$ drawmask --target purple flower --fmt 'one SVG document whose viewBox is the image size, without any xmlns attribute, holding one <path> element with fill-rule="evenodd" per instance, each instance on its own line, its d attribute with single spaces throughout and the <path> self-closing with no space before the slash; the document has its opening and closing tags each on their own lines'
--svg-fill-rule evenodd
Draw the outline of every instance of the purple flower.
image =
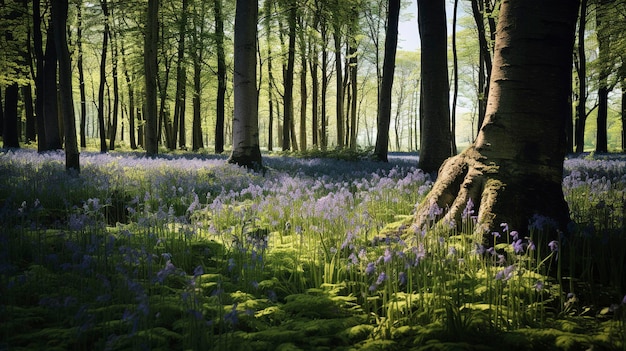
<svg viewBox="0 0 626 351">
<path fill-rule="evenodd" d="M 200 276 L 204 274 L 203 267 L 200 265 L 198 265 L 194 270 L 193 276 L 195 277 L 193 278 Z"/>
<path fill-rule="evenodd" d="M 521 239 L 518 239 L 512 243 L 513 248 L 515 253 L 518 254 L 523 253 L 524 249 L 524 245 Z"/>
<path fill-rule="evenodd" d="M 528 250 L 533 251 L 537 248 L 536 247 L 534 243 L 531 239 L 528 238 Z"/>
<path fill-rule="evenodd" d="M 469 199 L 468 200 L 466 206 L 462 213 L 462 218 L 467 219 L 471 217 L 474 213 L 473 207 L 474 209 L 474 204 L 471 198 Z"/>
<path fill-rule="evenodd" d="M 510 235 L 514 241 L 518 240 L 519 233 L 516 231 L 512 231 L 511 230 Z"/>
<path fill-rule="evenodd" d="M 404 272 L 400 272 L 398 276 L 398 279 L 399 283 L 401 286 L 406 284 L 407 280 L 406 273 Z M 626 297 L 625 298 L 626 300 Z"/>
<path fill-rule="evenodd" d="M 502 280 L 506 281 L 512 278 L 515 270 L 515 266 L 514 265 L 510 265 L 503 269 L 498 272 L 497 273 L 495 277 L 496 280 Z"/>
<path fill-rule="evenodd" d="M 377 279 L 376 284 L 377 285 L 379 285 L 383 283 L 387 278 L 387 276 L 385 272 L 381 272 Z"/>
<path fill-rule="evenodd" d="M 390 262 L 392 258 L 392 254 L 390 249 L 388 248 L 386 248 L 384 253 L 383 258 L 384 263 L 388 263 Z"/>
<path fill-rule="evenodd" d="M 509 231 L 508 223 L 501 223 L 500 226 L 502 228 L 503 232 L 508 233 Z"/>
<path fill-rule="evenodd" d="M 555 240 L 554 240 L 550 242 L 549 241 L 548 245 L 551 251 L 553 252 L 557 252 L 558 250 L 558 242 Z"/>
<path fill-rule="evenodd" d="M 538 280 L 534 285 L 535 290 L 539 292 L 543 290 L 544 286 L 544 282 L 540 280 Z"/>
<path fill-rule="evenodd" d="M 237 303 L 234 303 L 230 312 L 226 313 L 224 316 L 224 321 L 232 325 L 233 326 L 237 324 L 238 320 L 237 307 Z"/>
<path fill-rule="evenodd" d="M 368 276 L 369 275 L 373 274 L 375 270 L 375 266 L 374 262 L 369 262 L 365 270 L 365 272 Z"/>
<path fill-rule="evenodd" d="M 622 301 L 622 304 L 625 305 L 626 305 L 626 295 L 624 295 L 624 297 Z"/>
<path fill-rule="evenodd" d="M 496 238 L 500 238 L 501 236 L 499 232 L 492 232 L 493 237 Z"/>
</svg>

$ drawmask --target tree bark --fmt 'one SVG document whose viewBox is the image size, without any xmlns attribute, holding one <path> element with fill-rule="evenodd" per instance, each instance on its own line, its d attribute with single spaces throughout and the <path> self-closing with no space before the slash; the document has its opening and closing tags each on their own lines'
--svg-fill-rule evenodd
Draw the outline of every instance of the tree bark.
<svg viewBox="0 0 626 351">
<path fill-rule="evenodd" d="M 35 82 L 35 112 L 37 124 L 37 142 L 38 152 L 45 152 L 47 146 L 45 134 L 46 130 L 45 125 L 44 93 L 45 89 L 44 85 L 45 81 L 44 68 L 44 62 L 45 58 L 43 48 L 43 41 L 41 29 L 41 21 L 40 0 L 33 0 L 32 10 L 33 28 L 33 47 L 36 71 Z"/>
<path fill-rule="evenodd" d="M 18 103 L 19 87 L 17 81 L 6 87 L 5 94 L 5 106 L 4 117 L 2 120 L 2 124 L 3 148 L 20 148 L 19 142 L 18 125 L 19 118 L 18 115 Z"/>
<path fill-rule="evenodd" d="M 104 114 L 104 98 L 105 92 L 104 92 L 106 81 L 106 60 L 108 48 L 109 32 L 109 16 L 107 0 L 101 0 L 101 5 L 104 18 L 105 16 L 100 66 L 100 80 L 98 92 L 98 112 L 97 116 L 99 129 L 100 145 L 100 152 L 104 153 L 108 151 L 108 148 L 106 138 L 106 130 Z"/>
<path fill-rule="evenodd" d="M 430 210 L 435 206 L 449 210 L 438 223 L 455 223 L 460 226 L 469 200 L 478 207 L 476 233 L 486 244 L 493 243 L 490 232 L 498 229 L 500 223 L 508 223 L 509 228 L 521 231 L 526 229 L 533 215 L 542 215 L 554 219 L 563 230 L 569 220 L 569 211 L 562 192 L 563 163 L 566 152 L 565 120 L 571 107 L 569 102 L 573 44 L 578 2 L 569 0 L 558 0 L 547 2 L 540 0 L 504 0 L 501 6 L 496 39 L 494 61 L 485 121 L 474 144 L 462 153 L 447 160 L 441 168 L 437 181 L 424 201 L 419 205 L 414 217 L 415 224 L 422 229 L 433 223 Z"/>
<path fill-rule="evenodd" d="M 337 148 L 343 148 L 344 133 L 343 110 L 344 96 L 342 60 L 341 57 L 341 27 L 338 19 L 335 19 L 333 25 L 334 52 L 335 56 L 336 90 L 336 120 L 337 142 Z"/>
<path fill-rule="evenodd" d="M 146 94 L 144 119 L 146 119 L 145 130 L 145 142 L 146 154 L 149 156 L 155 156 L 158 152 L 157 125 L 158 116 L 157 115 L 157 54 L 158 32 L 158 14 L 159 0 L 148 0 L 146 34 L 144 46 L 144 63 Z"/>
<path fill-rule="evenodd" d="M 214 0 L 215 30 L 218 67 L 217 76 L 218 74 L 218 86 L 216 104 L 215 146 L 215 151 L 218 155 L 224 152 L 224 139 L 225 107 L 226 85 L 226 67 L 224 43 L 224 20 L 222 12 L 222 0 Z"/>
<path fill-rule="evenodd" d="M 186 86 L 187 82 L 185 58 L 185 47 L 186 27 L 188 7 L 188 0 L 183 0 L 180 13 L 181 17 L 179 21 L 179 29 L 176 75 L 176 88 L 174 114 L 174 125 L 173 142 L 175 145 L 178 140 L 178 146 L 181 150 L 186 148 L 185 112 L 186 102 Z"/>
<path fill-rule="evenodd" d="M 452 139 L 450 124 L 449 93 L 447 58 L 447 28 L 446 30 L 445 0 L 418 0 L 418 23 L 420 34 L 422 54 L 421 59 L 421 106 L 420 111 L 421 137 L 419 161 L 419 166 L 425 173 L 433 173 L 437 171 L 445 159 L 452 155 L 451 145 Z"/>
<path fill-rule="evenodd" d="M 228 162 L 256 170 L 261 170 L 263 167 L 259 144 L 258 111 L 258 97 L 256 87 L 256 43 L 258 7 L 257 0 L 237 0 L 235 19 L 234 48 L 234 75 L 233 79 L 234 91 L 233 140 L 233 149 Z"/>
<path fill-rule="evenodd" d="M 577 61 L 578 99 L 576 109 L 575 136 L 575 152 L 580 153 L 584 152 L 584 134 L 587 116 L 586 112 L 587 90 L 587 86 L 586 82 L 587 76 L 586 64 L 585 41 L 585 33 L 587 13 L 587 0 L 581 0 L 578 33 L 578 38 L 577 53 L 576 57 Z"/>
<path fill-rule="evenodd" d="M 79 129 L 80 139 L 80 146 L 85 149 L 87 145 L 86 140 L 86 98 L 85 83 L 83 61 L 83 49 L 82 44 L 83 40 L 82 31 L 83 26 L 82 17 L 82 9 L 83 5 L 81 1 L 77 6 L 77 37 L 76 41 L 77 49 L 77 67 L 79 78 L 80 104 L 80 125 Z"/>
<path fill-rule="evenodd" d="M 46 43 L 46 48 L 44 56 L 43 77 L 43 92 L 42 97 L 38 95 L 38 98 L 43 98 L 43 109 L 45 129 L 45 143 L 46 141 L 45 151 L 56 150 L 62 149 L 59 122 L 58 107 L 57 84 L 57 54 L 54 42 L 54 30 L 52 24 L 49 24 Z"/>
<path fill-rule="evenodd" d="M 389 131 L 391 119 L 392 99 L 392 91 L 395 67 L 395 59 L 398 35 L 399 15 L 401 4 L 401 0 L 391 0 L 389 4 L 388 19 L 385 42 L 385 52 L 383 62 L 382 82 L 380 87 L 377 122 L 377 135 L 374 154 L 375 158 L 381 161 L 388 162 L 389 135 Z"/>
<path fill-rule="evenodd" d="M 66 170 L 78 173 L 80 171 L 78 144 L 76 136 L 76 128 L 72 89 L 72 77 L 70 55 L 67 44 L 66 26 L 68 13 L 68 0 L 52 0 L 52 14 L 55 37 L 56 52 L 58 51 L 60 104 L 63 121 L 66 165 Z"/>
<path fill-rule="evenodd" d="M 610 36 L 609 32 L 606 28 L 607 24 L 603 22 L 606 20 L 606 8 L 608 5 L 608 0 L 600 0 L 597 6 L 596 13 L 596 18 L 598 46 L 598 59 L 600 63 L 600 70 L 598 78 L 598 107 L 597 116 L 596 153 L 604 153 L 608 152 L 608 133 L 607 129 L 608 115 L 608 95 L 611 90 L 608 85 L 609 70 L 607 61 L 610 54 L 609 44 Z"/>
<path fill-rule="evenodd" d="M 284 77 L 284 92 L 283 131 L 282 150 L 287 151 L 291 149 L 291 130 L 293 122 L 293 87 L 294 75 L 295 53 L 296 27 L 296 5 L 295 1 L 290 1 L 288 4 L 288 21 L 289 29 L 287 66 Z"/>
</svg>

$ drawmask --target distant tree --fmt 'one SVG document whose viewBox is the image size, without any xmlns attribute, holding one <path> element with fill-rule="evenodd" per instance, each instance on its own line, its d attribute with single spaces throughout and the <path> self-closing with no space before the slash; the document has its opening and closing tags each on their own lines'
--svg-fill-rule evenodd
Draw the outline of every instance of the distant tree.
<svg viewBox="0 0 626 351">
<path fill-rule="evenodd" d="M 43 99 L 43 104 L 42 108 L 45 132 L 45 146 L 43 151 L 58 150 L 62 149 L 61 137 L 59 123 L 58 106 L 57 83 L 58 53 L 56 51 L 54 39 L 54 26 L 50 22 L 48 26 L 45 50 L 43 57 L 42 80 L 42 89 L 37 95 L 37 99 Z"/>
<path fill-rule="evenodd" d="M 421 74 L 420 129 L 421 134 L 419 166 L 424 172 L 432 173 L 437 171 L 445 159 L 452 155 L 452 138 L 450 124 L 449 91 L 447 56 L 447 28 L 444 0 L 418 0 L 418 21 L 421 44 Z"/>
<path fill-rule="evenodd" d="M 609 58 L 611 54 L 610 51 L 611 33 L 607 26 L 613 25 L 606 22 L 611 20 L 609 20 L 608 14 L 613 3 L 611 0 L 598 0 L 596 10 L 596 20 L 598 47 L 599 72 L 598 77 L 598 98 L 596 142 L 596 147 L 595 152 L 600 153 L 604 153 L 608 152 L 608 133 L 607 129 L 608 117 L 608 96 L 614 85 L 608 82 L 612 62 Z"/>
<path fill-rule="evenodd" d="M 69 171 L 80 172 L 78 144 L 76 134 L 76 128 L 72 86 L 72 74 L 70 56 L 67 43 L 67 32 L 66 34 L 68 11 L 68 0 L 52 0 L 52 15 L 55 37 L 56 52 L 58 52 L 59 76 L 59 82 L 60 110 L 62 114 L 64 130 L 64 141 L 66 161 L 66 169 Z"/>
<path fill-rule="evenodd" d="M 396 53 L 398 35 L 399 17 L 401 0 L 392 0 L 389 2 L 388 17 L 385 42 L 385 50 L 383 64 L 382 82 L 379 95 L 378 111 L 377 116 L 377 135 L 375 149 L 375 156 L 378 160 L 388 162 L 389 132 L 391 118 L 392 100 L 392 90 L 394 77 Z"/>
<path fill-rule="evenodd" d="M 580 13 L 579 17 L 577 49 L 575 53 L 575 66 L 577 75 L 578 91 L 574 94 L 577 96 L 575 117 L 574 134 L 574 138 L 575 152 L 580 153 L 584 152 L 584 138 L 587 113 L 586 105 L 587 99 L 587 59 L 585 49 L 585 33 L 587 21 L 588 0 L 581 0 L 580 7 Z"/>
<path fill-rule="evenodd" d="M 86 95 L 84 71 L 83 33 L 83 2 L 80 0 L 77 4 L 77 23 L 76 34 L 77 56 L 76 60 L 78 73 L 78 77 L 80 97 L 80 122 L 79 127 L 80 141 L 80 145 L 83 149 L 87 146 L 86 139 L 86 121 L 87 117 L 86 106 Z"/>
<path fill-rule="evenodd" d="M 144 49 L 145 92 L 146 93 L 144 110 L 146 123 L 145 128 L 145 148 L 147 156 L 155 156 L 158 152 L 158 147 L 157 124 L 158 120 L 157 109 L 157 55 L 158 33 L 158 16 L 159 0 L 148 0 L 148 4 L 146 16 L 146 29 Z"/>
<path fill-rule="evenodd" d="M 573 43 L 579 2 L 571 0 L 502 0 L 495 46 L 495 50 L 486 117 L 476 141 L 465 151 L 445 162 L 431 191 L 417 209 L 413 219 L 419 228 L 429 225 L 429 212 L 435 205 L 448 211 L 440 222 L 449 224 L 453 221 L 460 225 L 469 200 L 477 207 L 473 210 L 477 218 L 476 234 L 483 237 L 485 243 L 493 243 L 490 232 L 498 229 L 500 223 L 508 223 L 509 227 L 520 230 L 526 229 L 534 214 L 550 217 L 564 229 L 569 220 L 569 210 L 562 191 L 563 163 L 566 151 L 565 123 L 571 109 L 570 103 Z"/>
<path fill-rule="evenodd" d="M 237 0 L 236 7 L 234 42 L 234 75 L 233 79 L 234 93 L 233 138 L 233 149 L 228 162 L 256 170 L 261 170 L 263 166 L 259 143 L 258 110 L 258 97 L 256 87 L 256 43 L 258 8 L 257 0 Z"/>
<path fill-rule="evenodd" d="M 478 33 L 479 47 L 479 55 L 478 90 L 478 120 L 477 127 L 479 130 L 485 116 L 491 71 L 492 67 L 492 45 L 489 43 L 494 39 L 495 23 L 493 12 L 494 5 L 492 0 L 471 0 L 472 13 Z M 485 25 L 486 21 L 489 25 Z"/>
<path fill-rule="evenodd" d="M 177 53 L 176 76 L 176 88 L 175 97 L 173 137 L 175 145 L 178 138 L 178 146 L 181 150 L 186 148 L 186 132 L 185 123 L 186 101 L 187 72 L 185 58 L 185 45 L 188 11 L 189 0 L 184 0 L 181 2 L 180 15 L 178 22 L 178 42 Z"/>
<path fill-rule="evenodd" d="M 288 0 L 285 5 L 287 7 L 288 19 L 288 47 L 286 68 L 284 72 L 284 91 L 283 134 L 282 149 L 285 151 L 292 149 L 292 144 L 291 131 L 294 120 L 293 91 L 295 58 L 296 30 L 296 26 L 297 4 L 295 0 Z M 294 145 L 294 150 L 298 147 Z"/>
<path fill-rule="evenodd" d="M 99 129 L 100 147 L 100 152 L 104 153 L 108 151 L 108 148 L 106 138 L 105 112 L 104 104 L 106 80 L 107 55 L 110 31 L 108 1 L 106 0 L 100 0 L 100 4 L 102 9 L 102 13 L 104 17 L 104 25 L 100 65 L 100 78 L 98 92 L 98 104 L 97 106 L 98 112 L 97 116 Z"/>
</svg>

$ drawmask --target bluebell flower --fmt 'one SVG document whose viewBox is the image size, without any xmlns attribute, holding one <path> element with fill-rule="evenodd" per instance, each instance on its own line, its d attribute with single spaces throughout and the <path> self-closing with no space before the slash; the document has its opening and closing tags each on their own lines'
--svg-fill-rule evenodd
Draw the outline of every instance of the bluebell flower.
<svg viewBox="0 0 626 351">
<path fill-rule="evenodd" d="M 512 244 L 514 251 L 517 254 L 523 253 L 524 251 L 524 245 L 521 239 L 516 239 Z"/>
<path fill-rule="evenodd" d="M 549 241 L 548 245 L 551 251 L 553 252 L 557 252 L 558 250 L 558 242 L 555 240 L 554 240 L 550 242 Z"/>
<path fill-rule="evenodd" d="M 195 278 L 204 274 L 204 271 L 202 265 L 197 265 L 199 266 L 195 267 L 193 274 L 194 278 Z"/>
<path fill-rule="evenodd" d="M 238 303 L 234 303 L 230 312 L 226 313 L 224 316 L 224 321 L 234 326 L 236 325 L 238 321 L 237 304 Z"/>
<path fill-rule="evenodd" d="M 383 258 L 384 263 L 388 263 L 390 262 L 392 258 L 392 254 L 390 249 L 388 248 L 386 248 L 384 253 Z"/>
<path fill-rule="evenodd" d="M 513 241 L 519 240 L 518 239 L 519 233 L 516 231 L 512 231 L 510 232 L 510 236 L 511 236 Z"/>
<path fill-rule="evenodd" d="M 387 278 L 387 276 L 385 272 L 381 272 L 378 277 L 376 283 L 376 285 L 379 285 L 383 283 Z"/>
<path fill-rule="evenodd" d="M 501 223 L 500 226 L 502 228 L 503 232 L 507 233 L 509 232 L 509 228 L 508 223 Z"/>
<path fill-rule="evenodd" d="M 529 238 L 527 238 L 528 242 L 528 247 L 527 247 L 529 251 L 533 251 L 537 248 L 536 247 L 533 241 Z"/>
<path fill-rule="evenodd" d="M 499 232 L 492 232 L 492 236 L 495 238 L 500 238 L 501 236 Z"/>
<path fill-rule="evenodd" d="M 407 281 L 406 273 L 404 272 L 400 272 L 398 276 L 398 281 L 401 286 L 405 285 Z"/>
<path fill-rule="evenodd" d="M 495 278 L 497 280 L 501 280 L 506 281 L 512 278 L 515 270 L 515 265 L 511 265 L 497 272 Z"/>
<path fill-rule="evenodd" d="M 544 282 L 540 280 L 538 280 L 533 286 L 535 290 L 539 292 L 543 290 L 544 286 Z"/>
<path fill-rule="evenodd" d="M 365 272 L 368 275 L 370 275 L 374 273 L 375 269 L 375 263 L 373 262 L 369 262 L 366 267 Z"/>
</svg>

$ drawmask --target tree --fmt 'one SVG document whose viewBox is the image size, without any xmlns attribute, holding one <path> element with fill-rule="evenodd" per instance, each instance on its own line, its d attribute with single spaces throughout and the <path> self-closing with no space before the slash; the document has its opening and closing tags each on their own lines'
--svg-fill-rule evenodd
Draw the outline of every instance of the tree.
<svg viewBox="0 0 626 351">
<path fill-rule="evenodd" d="M 108 4 L 107 0 L 102 0 L 100 1 L 104 19 L 104 25 L 102 47 L 100 65 L 100 80 L 98 92 L 98 112 L 97 116 L 99 129 L 100 145 L 100 152 L 104 153 L 108 151 L 108 148 L 106 140 L 106 131 L 104 115 L 104 93 L 106 82 L 106 61 L 109 37 L 110 32 L 109 27 L 109 17 Z"/>
<path fill-rule="evenodd" d="M 587 92 L 586 76 L 587 74 L 587 66 L 585 48 L 585 31 L 587 20 L 587 6 L 588 0 L 581 0 L 579 21 L 577 50 L 575 56 L 578 87 L 575 118 L 576 118 L 574 135 L 575 152 L 580 153 L 584 152 L 584 136 L 587 114 L 586 110 Z"/>
<path fill-rule="evenodd" d="M 215 33 L 217 56 L 217 70 L 218 86 L 216 104 L 215 146 L 215 152 L 220 155 L 224 150 L 224 134 L 225 112 L 226 80 L 226 65 L 224 43 L 224 20 L 222 10 L 222 0 L 214 0 Z"/>
<path fill-rule="evenodd" d="M 389 141 L 389 130 L 391 117 L 392 99 L 392 91 L 394 75 L 396 50 L 397 46 L 400 5 L 400 0 L 393 0 L 389 2 L 388 17 L 388 23 L 386 31 L 385 46 L 385 52 L 383 62 L 383 67 L 382 82 L 380 90 L 377 119 L 377 135 L 375 149 L 375 157 L 379 160 L 387 162 L 388 147 Z"/>
<path fill-rule="evenodd" d="M 420 35 L 422 55 L 421 60 L 421 91 L 420 114 L 421 136 L 419 166 L 424 172 L 433 173 L 437 171 L 445 159 L 452 155 L 452 138 L 450 124 L 449 91 L 447 59 L 447 37 L 445 7 L 445 0 L 418 0 L 418 23 Z"/>
<path fill-rule="evenodd" d="M 83 37 L 82 33 L 83 27 L 83 18 L 82 13 L 83 5 L 82 1 L 77 4 L 77 36 L 76 40 L 77 50 L 77 68 L 79 77 L 80 105 L 80 125 L 79 129 L 80 137 L 80 146 L 84 148 L 87 146 L 86 141 L 86 119 L 87 115 L 86 108 L 86 93 L 85 86 L 83 50 Z"/>
<path fill-rule="evenodd" d="M 285 4 L 288 8 L 288 22 L 289 30 L 287 64 L 284 73 L 284 96 L 283 129 L 283 136 L 282 147 L 283 151 L 291 150 L 291 131 L 294 120 L 293 95 L 294 68 L 295 62 L 296 25 L 297 9 L 295 0 L 290 0 Z M 298 148 L 294 144 L 294 149 Z"/>
<path fill-rule="evenodd" d="M 58 54 L 59 75 L 60 109 L 62 114 L 64 130 L 64 141 L 66 161 L 66 170 L 79 172 L 80 170 L 78 146 L 76 132 L 75 114 L 74 110 L 72 90 L 72 77 L 70 55 L 67 44 L 67 38 L 66 27 L 68 12 L 68 0 L 52 0 L 52 15 L 55 37 L 56 50 Z"/>
<path fill-rule="evenodd" d="M 145 105 L 145 117 L 146 121 L 145 132 L 145 148 L 147 156 L 155 156 L 158 152 L 157 121 L 158 121 L 157 108 L 157 54 L 158 32 L 158 16 L 159 0 L 148 0 L 148 4 L 146 16 L 147 20 L 144 48 L 145 94 L 146 92 Z"/>
<path fill-rule="evenodd" d="M 495 50 L 486 117 L 476 140 L 467 150 L 445 162 L 431 191 L 417 209 L 414 217 L 415 225 L 425 228 L 430 222 L 429 211 L 436 207 L 449 210 L 439 223 L 449 223 L 453 220 L 460 225 L 464 212 L 469 213 L 469 200 L 478 208 L 476 234 L 483 237 L 485 243 L 494 243 L 488 234 L 502 223 L 508 223 L 509 228 L 525 229 L 531 217 L 536 214 L 551 218 L 564 228 L 569 219 L 568 206 L 564 199 L 562 188 L 563 163 L 566 152 L 565 120 L 571 107 L 569 100 L 574 36 L 579 1 L 565 0 L 503 0 L 501 6 L 495 45 Z"/>
<path fill-rule="evenodd" d="M 610 44 L 611 39 L 607 21 L 608 6 L 612 3 L 608 0 L 599 0 L 597 4 L 596 13 L 597 38 L 598 42 L 598 58 L 600 66 L 598 80 L 598 99 L 597 122 L 596 147 L 595 152 L 600 153 L 604 153 L 608 152 L 608 136 L 607 132 L 608 112 L 608 96 L 613 87 L 609 85 L 608 79 L 610 72 L 609 68 Z"/>
<path fill-rule="evenodd" d="M 256 87 L 256 43 L 258 8 L 257 0 L 237 0 L 236 6 L 234 44 L 234 75 L 233 79 L 234 93 L 233 138 L 233 149 L 228 162 L 256 170 L 262 170 L 262 159 L 259 144 L 258 109 L 258 97 Z"/>
<path fill-rule="evenodd" d="M 176 75 L 176 88 L 174 114 L 174 145 L 176 142 L 176 133 L 178 130 L 178 145 L 180 149 L 186 149 L 186 140 L 185 117 L 186 106 L 185 102 L 186 98 L 186 90 L 187 82 L 185 58 L 185 44 L 187 17 L 189 0 L 183 0 L 181 8 L 181 17 L 178 24 L 179 25 Z"/>
</svg>

